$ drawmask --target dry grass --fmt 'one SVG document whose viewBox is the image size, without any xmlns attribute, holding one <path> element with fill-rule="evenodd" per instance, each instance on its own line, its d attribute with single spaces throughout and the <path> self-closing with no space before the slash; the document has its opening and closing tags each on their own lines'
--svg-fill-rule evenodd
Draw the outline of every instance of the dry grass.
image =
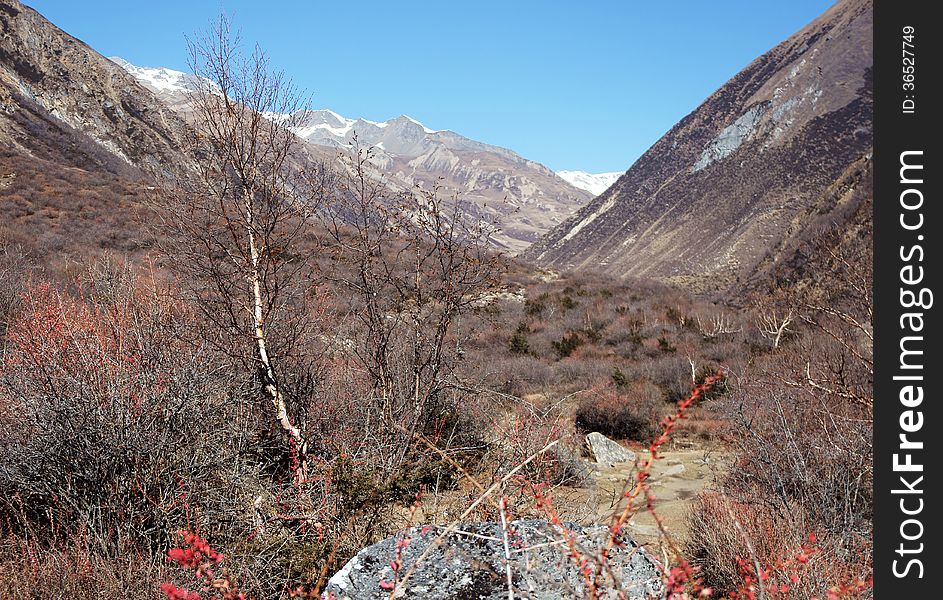
<svg viewBox="0 0 943 600">
<path fill-rule="evenodd" d="M 166 560 L 162 553 L 135 551 L 104 554 L 79 535 L 48 545 L 27 539 L 8 536 L 0 541 L 0 597 L 10 600 L 32 600 L 38 598 L 66 598 L 80 600 L 95 600 L 156 599 L 162 597 L 155 586 L 165 575 Z"/>
</svg>

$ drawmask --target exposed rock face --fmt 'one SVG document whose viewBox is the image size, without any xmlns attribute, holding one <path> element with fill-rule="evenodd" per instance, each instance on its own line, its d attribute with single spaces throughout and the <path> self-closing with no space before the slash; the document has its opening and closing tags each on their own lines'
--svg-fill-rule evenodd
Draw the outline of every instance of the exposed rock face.
<svg viewBox="0 0 943 600">
<path fill-rule="evenodd" d="M 416 600 L 502 600 L 509 597 L 504 548 L 501 525 L 497 523 L 465 524 L 443 540 L 418 567 L 396 596 Z M 585 583 L 579 568 L 569 556 L 563 530 L 543 521 L 512 521 L 509 542 L 512 554 L 511 567 L 514 597 L 550 600 L 584 597 Z M 437 528 L 412 528 L 395 538 L 388 539 L 362 550 L 331 578 L 322 598 L 342 600 L 389 599 L 394 576 L 391 561 L 397 560 L 396 543 L 409 539 L 399 558 L 401 575 L 406 573 L 441 531 Z M 617 598 L 620 591 L 632 600 L 664 597 L 661 574 L 653 559 L 630 539 L 623 537 L 621 546 L 614 547 L 610 554 L 609 563 L 619 582 L 605 585 L 608 594 L 598 597 Z M 609 528 L 604 526 L 584 527 L 567 524 L 568 531 L 582 553 L 592 554 L 608 541 Z"/>
<path fill-rule="evenodd" d="M 783 257 L 782 249 L 808 229 L 813 221 L 835 209 L 828 199 L 829 189 L 870 157 L 872 142 L 872 5 L 870 0 L 843 0 L 798 33 L 750 64 L 659 140 L 614 185 L 526 251 L 524 257 L 549 267 L 594 269 L 616 277 L 651 277 L 700 291 L 735 288 Z"/>
<path fill-rule="evenodd" d="M 47 265 L 69 256 L 81 260 L 104 250 L 133 254 L 148 244 L 140 226 L 143 200 L 156 175 L 171 174 L 184 176 L 196 167 L 194 161 L 180 149 L 189 129 L 184 120 L 121 68 L 43 18 L 39 13 L 15 0 L 0 0 L 0 209 L 0 239 L 48 260 Z"/>
<path fill-rule="evenodd" d="M 592 432 L 585 436 L 586 443 L 595 461 L 602 466 L 611 467 L 618 463 L 633 462 L 636 460 L 636 454 L 616 442 L 597 432 Z"/>
<path fill-rule="evenodd" d="M 184 124 L 179 117 L 119 66 L 106 59 L 85 44 L 57 28 L 35 11 L 15 0 L 0 0 L 0 143 L 20 153 L 62 160 L 66 164 L 101 167 L 113 172 L 132 167 L 158 172 L 170 168 L 178 168 L 188 163 L 179 150 Z"/>
</svg>

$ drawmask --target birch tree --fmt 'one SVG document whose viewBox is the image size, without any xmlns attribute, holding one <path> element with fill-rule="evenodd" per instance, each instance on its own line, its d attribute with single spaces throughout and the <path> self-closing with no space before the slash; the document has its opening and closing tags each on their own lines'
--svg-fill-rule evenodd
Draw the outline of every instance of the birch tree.
<svg viewBox="0 0 943 600">
<path fill-rule="evenodd" d="M 195 132 L 190 140 L 197 171 L 193 176 L 161 187 L 158 204 L 164 251 L 179 278 L 181 288 L 209 322 L 216 346 L 249 368 L 258 385 L 258 392 L 269 408 L 271 420 L 282 431 L 301 460 L 298 477 L 302 477 L 309 444 L 290 406 L 280 365 L 300 342 L 310 325 L 310 286 L 299 244 L 316 193 L 312 173 L 304 171 L 299 140 L 290 130 L 302 124 L 304 103 L 293 85 L 283 74 L 272 69 L 265 54 L 258 47 L 245 54 L 226 17 L 220 17 L 207 34 L 189 43 L 192 71 L 202 79 L 190 99 Z"/>
</svg>

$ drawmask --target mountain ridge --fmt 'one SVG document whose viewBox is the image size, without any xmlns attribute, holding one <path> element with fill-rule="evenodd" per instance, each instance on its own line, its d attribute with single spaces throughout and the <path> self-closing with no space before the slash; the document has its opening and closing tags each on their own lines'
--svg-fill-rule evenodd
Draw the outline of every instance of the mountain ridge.
<svg viewBox="0 0 943 600">
<path fill-rule="evenodd" d="M 591 173 L 585 171 L 573 170 L 557 171 L 557 175 L 561 177 L 576 187 L 590 192 L 595 196 L 599 195 L 607 189 L 624 174 L 624 171 L 615 172 Z"/>
<path fill-rule="evenodd" d="M 362 148 L 371 148 L 370 162 L 382 173 L 393 189 L 408 190 L 418 185 L 430 189 L 436 186 L 445 197 L 460 197 L 465 205 L 476 207 L 477 217 L 500 221 L 501 225 L 494 237 L 497 247 L 512 253 L 518 253 L 593 197 L 591 193 L 570 183 L 540 163 L 520 156 L 511 150 L 471 139 L 449 130 L 433 130 L 412 117 L 402 115 L 382 122 L 347 118 L 330 109 L 305 110 L 299 120 L 305 125 L 294 128 L 295 134 L 312 146 L 339 153 L 346 152 L 355 144 Z M 186 96 L 194 88 L 194 75 L 164 68 L 138 67 L 118 57 L 112 57 L 113 61 L 134 76 L 176 111 L 185 115 L 188 109 Z M 267 115 L 276 121 L 285 115 Z"/>
<path fill-rule="evenodd" d="M 66 137 L 85 136 L 131 167 L 159 171 L 182 166 L 180 151 L 183 122 L 174 112 L 142 90 L 137 81 L 122 69 L 102 58 L 88 45 L 51 24 L 37 12 L 15 0 L 3 0 L 0 4 L 0 105 L 5 118 L 0 121 L 0 136 L 10 148 L 29 153 L 41 143 L 35 127 L 58 129 Z M 82 77 L 72 77 L 68 74 L 82 70 Z M 112 161 L 99 157 L 97 162 L 104 164 Z M 70 162 L 71 158 L 63 155 L 62 160 Z"/>
<path fill-rule="evenodd" d="M 616 277 L 645 277 L 698 290 L 726 290 L 752 280 L 773 252 L 805 227 L 803 215 L 818 210 L 825 192 L 852 163 L 870 156 L 872 144 L 871 53 L 871 4 L 869 0 L 842 0 L 813 22 L 748 65 L 663 136 L 607 190 L 529 248 L 523 255 L 541 266 L 562 269 L 592 269 Z"/>
</svg>

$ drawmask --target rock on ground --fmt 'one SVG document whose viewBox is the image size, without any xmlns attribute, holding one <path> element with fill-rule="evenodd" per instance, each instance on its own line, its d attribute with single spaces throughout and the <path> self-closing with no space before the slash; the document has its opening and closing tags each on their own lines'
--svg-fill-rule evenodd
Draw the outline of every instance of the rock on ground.
<svg viewBox="0 0 943 600">
<path fill-rule="evenodd" d="M 636 459 L 636 454 L 616 442 L 597 432 L 591 432 L 586 437 L 586 443 L 590 452 L 597 463 L 606 467 L 610 467 L 623 462 L 634 462 Z"/>
<path fill-rule="evenodd" d="M 461 526 L 442 540 L 419 565 L 401 590 L 397 589 L 395 597 L 419 600 L 501 600 L 509 598 L 502 527 L 499 523 L 479 523 Z M 511 522 L 509 540 L 514 598 L 541 600 L 583 598 L 586 591 L 586 584 L 566 542 L 568 534 L 582 555 L 591 556 L 607 543 L 610 528 L 603 526 L 583 527 L 571 524 L 561 527 L 539 520 Z M 331 578 L 322 598 L 338 600 L 389 599 L 395 572 L 390 562 L 397 561 L 397 545 L 402 545 L 399 572 L 401 577 L 415 564 L 418 558 L 444 529 L 440 527 L 416 527 L 362 550 Z M 616 581 L 610 576 L 605 578 L 603 598 L 617 598 L 620 590 L 629 600 L 638 600 L 664 597 L 660 571 L 654 560 L 624 534 L 610 552 L 608 562 Z"/>
</svg>

